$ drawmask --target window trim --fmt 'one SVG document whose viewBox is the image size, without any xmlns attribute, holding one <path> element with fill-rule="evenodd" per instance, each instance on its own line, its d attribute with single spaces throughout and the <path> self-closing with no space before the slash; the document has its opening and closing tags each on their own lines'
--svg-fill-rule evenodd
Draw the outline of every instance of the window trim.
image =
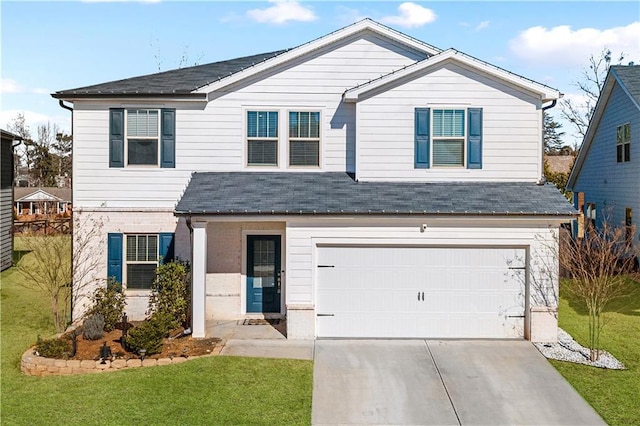
<svg viewBox="0 0 640 426">
<path fill-rule="evenodd" d="M 294 169 L 320 169 L 323 161 L 322 154 L 322 138 L 323 134 L 322 127 L 323 114 L 320 108 L 315 109 L 313 108 L 288 108 L 285 112 L 287 118 L 286 122 L 287 126 L 286 148 L 287 168 Z M 318 113 L 319 116 L 318 121 L 318 138 L 292 138 L 290 134 L 290 112 L 301 113 Z M 314 141 L 317 139 L 318 146 L 318 165 L 291 165 L 291 141 Z"/>
<path fill-rule="evenodd" d="M 123 154 L 124 160 L 124 168 L 161 168 L 162 132 L 162 108 L 138 107 L 124 107 L 123 127 L 124 143 L 124 150 Z M 157 137 L 141 136 L 130 137 L 128 134 L 129 129 L 128 120 L 129 111 L 142 111 L 140 110 L 149 111 L 156 111 L 158 115 Z M 156 164 L 129 164 L 129 139 L 154 140 L 157 142 L 156 149 Z"/>
<path fill-rule="evenodd" d="M 151 288 L 129 288 L 128 273 L 129 264 L 154 264 L 156 268 L 160 265 L 160 234 L 156 233 L 124 233 L 122 238 L 123 242 L 122 253 L 122 273 L 123 281 L 122 286 L 126 291 L 141 292 L 149 292 Z M 128 238 L 133 236 L 137 237 L 144 236 L 156 236 L 156 261 L 129 261 L 127 247 Z"/>
<path fill-rule="evenodd" d="M 630 121 L 617 126 L 616 129 L 616 163 L 626 163 L 631 161 L 631 156 L 630 152 L 631 146 L 631 130 Z M 628 128 L 628 134 L 626 131 Z"/>
<path fill-rule="evenodd" d="M 468 164 L 468 135 L 469 133 L 468 124 L 469 106 L 429 106 L 430 110 L 430 132 L 429 136 L 430 140 L 430 167 L 443 170 L 452 170 L 467 169 Z M 435 125 L 434 114 L 436 110 L 440 111 L 449 110 L 459 110 L 463 111 L 463 116 L 464 122 L 463 126 L 464 136 L 461 138 L 457 136 L 453 136 L 449 137 L 445 136 L 435 136 L 434 125 Z M 458 141 L 462 140 L 462 164 L 449 165 L 437 164 L 436 165 L 434 151 L 436 140 L 441 141 Z"/>
</svg>

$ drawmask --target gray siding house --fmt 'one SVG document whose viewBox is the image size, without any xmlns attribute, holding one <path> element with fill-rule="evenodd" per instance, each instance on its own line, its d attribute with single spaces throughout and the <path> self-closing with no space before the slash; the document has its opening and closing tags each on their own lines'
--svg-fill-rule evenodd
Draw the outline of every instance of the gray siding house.
<svg viewBox="0 0 640 426">
<path fill-rule="evenodd" d="M 13 142 L 22 138 L 4 130 L 0 130 L 1 134 L 0 161 L 0 214 L 1 218 L 0 225 L 0 270 L 5 270 L 12 265 L 13 239 L 12 235 L 13 209 Z"/>
<path fill-rule="evenodd" d="M 590 220 L 600 227 L 604 220 L 615 226 L 629 226 L 629 234 L 634 224 L 637 229 L 638 221 L 632 216 L 640 214 L 640 66 L 611 66 L 589 127 L 567 185 L 568 189 L 579 195 L 575 197 L 575 206 L 585 214 L 585 220 Z M 633 238 L 634 242 L 638 242 L 639 233 L 636 228 Z"/>
</svg>

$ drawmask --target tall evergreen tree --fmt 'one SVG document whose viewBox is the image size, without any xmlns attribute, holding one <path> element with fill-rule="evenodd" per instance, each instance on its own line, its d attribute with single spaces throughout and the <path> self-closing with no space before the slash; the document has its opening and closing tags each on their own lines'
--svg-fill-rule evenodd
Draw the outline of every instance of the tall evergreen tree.
<svg viewBox="0 0 640 426">
<path fill-rule="evenodd" d="M 543 133 L 545 153 L 551 155 L 559 155 L 562 151 L 564 145 L 562 138 L 566 132 L 561 131 L 562 125 L 554 120 L 552 116 L 545 112 L 543 115 Z"/>
</svg>

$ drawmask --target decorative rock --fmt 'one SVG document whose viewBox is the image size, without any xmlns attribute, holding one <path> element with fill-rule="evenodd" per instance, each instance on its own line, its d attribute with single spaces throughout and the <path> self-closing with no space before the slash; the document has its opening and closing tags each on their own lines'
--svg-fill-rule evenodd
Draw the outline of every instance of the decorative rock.
<svg viewBox="0 0 640 426">
<path fill-rule="evenodd" d="M 147 358 L 142 361 L 142 366 L 145 367 L 152 366 L 156 366 L 157 364 L 157 360 L 155 359 Z"/>
<path fill-rule="evenodd" d="M 79 360 L 67 360 L 66 362 L 68 367 L 73 368 L 80 368 L 81 361 Z"/>
<path fill-rule="evenodd" d="M 96 361 L 95 363 L 95 367 L 96 369 L 103 370 L 111 368 L 111 361 L 109 360 L 105 360 L 103 365 L 102 361 Z"/>
<path fill-rule="evenodd" d="M 90 360 L 82 360 L 80 363 L 80 367 L 84 369 L 95 369 L 96 363 L 96 361 Z"/>
<path fill-rule="evenodd" d="M 58 367 L 66 367 L 67 365 L 67 361 L 65 360 L 58 360 L 56 359 L 54 363 L 55 366 Z"/>
<path fill-rule="evenodd" d="M 53 366 L 57 360 L 56 359 L 40 357 L 39 364 L 41 364 L 47 366 Z"/>
<path fill-rule="evenodd" d="M 111 368 L 116 369 L 126 368 L 127 366 L 127 361 L 123 359 L 117 359 L 111 362 Z"/>
<path fill-rule="evenodd" d="M 162 365 L 170 365 L 172 362 L 172 360 L 168 358 L 162 358 L 157 360 L 157 365 L 161 366 Z"/>
<path fill-rule="evenodd" d="M 140 359 L 130 359 L 128 360 L 127 361 L 127 366 L 128 368 L 132 368 L 141 367 L 142 365 L 142 363 Z"/>
<path fill-rule="evenodd" d="M 63 367 L 59 368 L 58 374 L 63 375 L 71 375 L 73 370 L 72 368 L 68 367 Z"/>
<path fill-rule="evenodd" d="M 172 360 L 172 364 L 176 364 L 184 362 L 185 362 L 189 359 L 182 357 L 174 357 Z"/>
</svg>

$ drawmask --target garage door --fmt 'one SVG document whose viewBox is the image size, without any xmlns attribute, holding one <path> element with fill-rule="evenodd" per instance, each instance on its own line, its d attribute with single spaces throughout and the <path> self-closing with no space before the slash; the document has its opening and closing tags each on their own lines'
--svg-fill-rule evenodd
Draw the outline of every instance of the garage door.
<svg viewBox="0 0 640 426">
<path fill-rule="evenodd" d="M 371 338 L 522 338 L 524 327 L 525 293 L 525 250 L 521 248 L 458 248 L 341 246 L 337 247 L 317 247 L 317 337 Z"/>
</svg>

